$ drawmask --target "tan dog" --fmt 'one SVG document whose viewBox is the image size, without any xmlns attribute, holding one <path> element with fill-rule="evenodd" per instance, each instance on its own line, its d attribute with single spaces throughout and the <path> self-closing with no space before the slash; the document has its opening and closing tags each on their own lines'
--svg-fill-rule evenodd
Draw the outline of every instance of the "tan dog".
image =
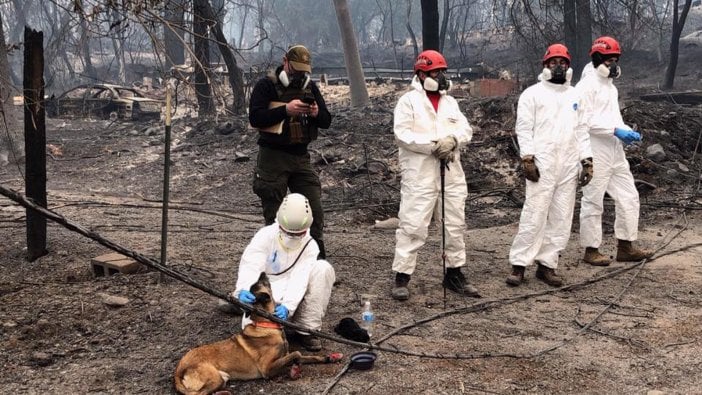
<svg viewBox="0 0 702 395">
<path fill-rule="evenodd" d="M 335 353 L 325 356 L 303 356 L 298 350 L 289 354 L 287 341 L 281 325 L 252 313 L 251 318 L 253 323 L 246 326 L 243 331 L 225 340 L 197 347 L 187 352 L 177 365 L 174 376 L 175 386 L 180 393 L 190 395 L 209 394 L 223 388 L 229 379 L 248 380 L 260 378 L 270 378 L 283 372 L 291 364 L 290 376 L 294 379 L 300 378 L 299 363 L 325 363 L 336 362 L 342 358 L 341 354 Z M 250 290 L 255 296 L 254 306 L 273 314 L 275 307 L 269 280 L 264 272 Z"/>
</svg>

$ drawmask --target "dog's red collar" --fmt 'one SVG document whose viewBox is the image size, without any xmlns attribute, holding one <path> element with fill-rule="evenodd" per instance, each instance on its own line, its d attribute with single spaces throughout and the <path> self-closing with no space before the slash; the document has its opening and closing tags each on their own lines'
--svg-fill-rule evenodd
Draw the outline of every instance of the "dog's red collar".
<svg viewBox="0 0 702 395">
<path fill-rule="evenodd" d="M 264 321 L 260 321 L 259 322 L 255 322 L 251 323 L 256 327 L 268 328 L 277 329 L 282 329 L 282 326 L 279 324 L 274 322 Z"/>
</svg>

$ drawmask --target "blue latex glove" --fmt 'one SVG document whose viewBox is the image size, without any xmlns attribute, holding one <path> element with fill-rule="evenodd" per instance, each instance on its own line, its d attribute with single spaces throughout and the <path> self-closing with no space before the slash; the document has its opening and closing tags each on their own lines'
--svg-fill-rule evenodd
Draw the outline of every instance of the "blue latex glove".
<svg viewBox="0 0 702 395">
<path fill-rule="evenodd" d="M 242 290 L 239 294 L 238 298 L 240 302 L 247 304 L 253 304 L 255 300 L 255 295 L 249 291 L 247 290 Z"/>
<path fill-rule="evenodd" d="M 631 129 L 619 128 L 615 128 L 614 135 L 621 140 L 624 144 L 628 145 L 635 141 L 641 141 L 641 134 Z"/>
<path fill-rule="evenodd" d="M 274 315 L 282 320 L 286 320 L 288 317 L 289 311 L 284 305 L 280 304 L 279 304 L 275 306 Z"/>
</svg>

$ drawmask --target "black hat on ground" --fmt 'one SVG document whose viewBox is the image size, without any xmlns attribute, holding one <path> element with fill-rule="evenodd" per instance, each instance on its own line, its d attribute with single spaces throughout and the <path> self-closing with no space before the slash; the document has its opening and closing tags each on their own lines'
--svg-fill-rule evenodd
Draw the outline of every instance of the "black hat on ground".
<svg viewBox="0 0 702 395">
<path fill-rule="evenodd" d="M 344 317 L 334 329 L 335 332 L 341 336 L 347 339 L 359 342 L 367 343 L 370 339 L 367 331 L 359 326 L 357 322 L 353 319 L 349 317 Z"/>
</svg>

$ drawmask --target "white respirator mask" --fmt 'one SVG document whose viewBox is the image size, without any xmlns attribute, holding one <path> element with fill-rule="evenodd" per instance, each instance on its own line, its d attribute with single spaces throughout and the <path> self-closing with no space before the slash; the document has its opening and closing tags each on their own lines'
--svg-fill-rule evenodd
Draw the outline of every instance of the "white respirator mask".
<svg viewBox="0 0 702 395">
<path fill-rule="evenodd" d="M 608 68 L 604 63 L 597 66 L 596 70 L 599 75 L 604 78 L 619 78 L 621 75 L 621 69 L 616 63 L 612 63 Z"/>
<path fill-rule="evenodd" d="M 281 231 L 279 235 L 278 241 L 284 249 L 288 251 L 297 249 L 301 247 L 306 232 L 301 234 L 298 237 L 297 235 L 293 236 Z"/>
</svg>

